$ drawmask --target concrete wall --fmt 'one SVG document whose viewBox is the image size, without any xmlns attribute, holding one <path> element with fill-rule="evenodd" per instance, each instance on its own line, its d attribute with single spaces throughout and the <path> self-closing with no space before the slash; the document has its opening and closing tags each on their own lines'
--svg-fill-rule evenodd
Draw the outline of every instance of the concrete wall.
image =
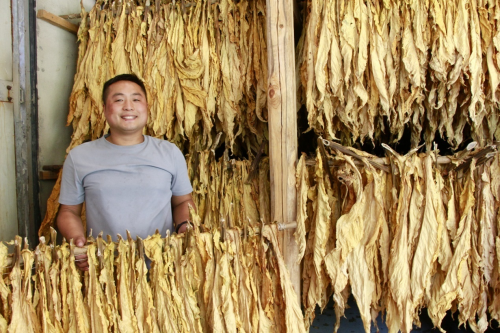
<svg viewBox="0 0 500 333">
<path fill-rule="evenodd" d="M 11 18 L 11 6 L 9 0 L 0 0 L 0 31 L 3 31 L 0 34 L 0 45 L 6 46 L 8 45 L 12 45 L 12 31 L 11 27 L 12 23 Z M 0 51 L 0 79 L 2 80 L 13 81 L 13 74 L 12 70 L 13 64 L 12 53 L 11 49 L 4 47 Z"/>
<path fill-rule="evenodd" d="M 63 164 L 67 148 L 70 142 L 72 132 L 72 128 L 66 126 L 66 120 L 69 108 L 69 97 L 72 89 L 78 52 L 77 36 L 37 18 L 37 72 L 39 139 L 39 171 L 43 165 L 59 165 Z M 44 9 L 57 15 L 80 13 L 80 0 L 36 0 L 37 10 Z M 45 216 L 47 200 L 56 181 L 40 180 L 40 202 L 42 218 Z"/>
<path fill-rule="evenodd" d="M 14 129 L 14 108 L 13 103 L 8 103 L 8 92 L 7 85 L 13 87 L 13 60 L 12 47 L 2 47 L 0 50 L 0 241 L 11 241 L 18 233 L 16 192 L 16 185 Z M 5 46 L 12 45 L 12 34 L 11 7 L 10 0 L 0 0 L 0 41 L 0 45 Z"/>
</svg>

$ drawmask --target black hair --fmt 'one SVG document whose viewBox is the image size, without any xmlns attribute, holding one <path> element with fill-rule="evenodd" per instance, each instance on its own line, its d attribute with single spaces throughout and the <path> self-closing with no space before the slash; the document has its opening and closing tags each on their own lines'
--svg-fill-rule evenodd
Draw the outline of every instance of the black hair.
<svg viewBox="0 0 500 333">
<path fill-rule="evenodd" d="M 102 93 L 102 100 L 105 105 L 108 93 L 109 87 L 109 86 L 117 82 L 122 81 L 129 81 L 135 83 L 140 86 L 140 87 L 144 94 L 147 101 L 147 95 L 145 87 L 143 81 L 134 74 L 120 74 L 110 79 L 104 83 Z"/>
</svg>

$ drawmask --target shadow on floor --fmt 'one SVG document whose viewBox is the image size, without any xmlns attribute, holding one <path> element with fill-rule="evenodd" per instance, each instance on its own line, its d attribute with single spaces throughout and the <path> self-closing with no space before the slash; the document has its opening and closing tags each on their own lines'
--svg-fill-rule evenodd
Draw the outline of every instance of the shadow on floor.
<svg viewBox="0 0 500 333">
<path fill-rule="evenodd" d="M 341 318 L 339 333 L 364 333 L 363 325 L 357 305 L 352 294 L 348 301 L 349 308 L 345 310 L 345 317 Z M 333 308 L 334 304 L 332 299 L 329 303 L 321 315 L 319 307 L 316 308 L 316 317 L 310 329 L 310 333 L 332 333 L 335 326 L 336 317 Z M 458 328 L 458 324 L 457 313 L 453 318 L 449 311 L 447 315 L 443 320 L 441 327 L 447 332 L 454 333 L 470 333 L 474 332 L 469 327 L 465 328 L 464 327 Z M 440 331 L 434 327 L 430 318 L 428 317 L 426 309 L 423 309 L 420 316 L 421 328 L 414 326 L 412 332 L 419 333 L 439 333 Z M 377 319 L 377 323 L 380 333 L 387 333 L 388 329 L 380 315 Z M 485 333 L 496 332 L 500 332 L 497 324 L 495 320 L 491 325 L 493 326 L 488 329 Z M 372 323 L 371 330 L 372 333 L 376 333 L 378 331 Z"/>
</svg>

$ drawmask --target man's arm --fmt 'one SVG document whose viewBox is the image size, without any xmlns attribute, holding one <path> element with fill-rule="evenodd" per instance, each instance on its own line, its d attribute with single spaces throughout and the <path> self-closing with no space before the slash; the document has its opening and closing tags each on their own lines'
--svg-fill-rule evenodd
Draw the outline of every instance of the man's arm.
<svg viewBox="0 0 500 333">
<path fill-rule="evenodd" d="M 68 240 L 73 239 L 74 244 L 78 247 L 82 247 L 85 245 L 86 241 L 81 215 L 83 204 L 73 205 L 65 205 L 61 204 L 60 207 L 56 222 L 58 229 L 62 236 Z M 82 270 L 88 270 L 88 264 L 86 255 L 82 255 L 77 257 L 76 265 Z"/>
<path fill-rule="evenodd" d="M 197 211 L 193 200 L 191 194 L 186 195 L 178 196 L 172 196 L 171 200 L 173 220 L 174 224 L 174 228 L 179 224 L 185 221 L 189 220 L 189 205 Z M 184 233 L 187 228 L 187 223 L 179 229 L 178 233 Z"/>
</svg>

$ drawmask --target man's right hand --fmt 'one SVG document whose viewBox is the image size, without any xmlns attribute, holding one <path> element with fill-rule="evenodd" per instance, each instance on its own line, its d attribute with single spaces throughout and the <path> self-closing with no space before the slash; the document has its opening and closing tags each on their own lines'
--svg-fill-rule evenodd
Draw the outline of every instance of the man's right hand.
<svg viewBox="0 0 500 333">
<path fill-rule="evenodd" d="M 83 247 L 86 242 L 81 215 L 83 204 L 84 203 L 76 205 L 65 205 L 61 204 L 57 218 L 56 223 L 59 231 L 66 240 L 70 240 L 73 239 L 73 243 L 78 247 Z M 88 262 L 86 253 L 81 255 L 75 256 L 75 265 L 84 271 L 88 271 Z"/>
<path fill-rule="evenodd" d="M 80 255 L 75 255 L 75 263 L 78 268 L 83 271 L 88 271 L 89 269 L 88 258 L 86 254 L 82 254 Z M 86 241 L 85 237 L 80 237 L 78 238 L 73 240 L 75 245 L 76 246 L 81 248 L 81 247 L 85 246 Z"/>
</svg>

